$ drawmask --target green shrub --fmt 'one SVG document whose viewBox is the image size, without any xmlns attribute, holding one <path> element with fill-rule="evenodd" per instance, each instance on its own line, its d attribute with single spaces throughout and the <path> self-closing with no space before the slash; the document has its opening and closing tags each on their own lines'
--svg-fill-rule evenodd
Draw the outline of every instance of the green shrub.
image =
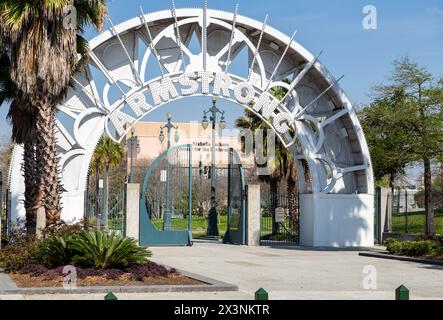
<svg viewBox="0 0 443 320">
<path fill-rule="evenodd" d="M 64 238 L 60 236 L 51 236 L 44 239 L 39 246 L 36 251 L 36 257 L 38 262 L 46 266 L 59 266 L 66 265 L 70 263 L 73 255 L 72 252 L 68 246 L 71 239 L 71 237 Z"/>
<path fill-rule="evenodd" d="M 58 221 L 49 225 L 44 229 L 42 233 L 44 238 L 57 237 L 61 237 L 65 239 L 67 239 L 72 236 L 78 234 L 84 229 L 84 225 L 83 222 L 79 222 L 71 224 L 67 223 L 63 221 Z"/>
<path fill-rule="evenodd" d="M 73 236 L 69 243 L 69 248 L 74 251 L 73 262 L 77 263 L 84 266 L 88 266 L 96 268 L 118 268 L 125 267 L 132 264 L 143 264 L 147 262 L 150 252 L 145 248 L 138 246 L 135 239 L 125 237 L 118 235 L 114 232 L 109 235 L 102 231 L 82 231 L 80 234 Z"/>
<path fill-rule="evenodd" d="M 395 239 L 389 239 L 385 241 L 388 252 L 392 254 L 404 255 L 413 256 L 420 256 L 429 255 L 438 256 L 443 253 L 443 247 L 437 242 L 433 240 L 404 241 L 400 241 Z"/>
<path fill-rule="evenodd" d="M 40 242 L 35 237 L 31 236 L 24 236 L 20 238 L 16 238 L 3 248 L 0 251 L 0 268 L 3 268 L 7 271 L 16 271 L 21 269 L 26 265 L 36 263 L 37 259 L 35 254 Z"/>
</svg>

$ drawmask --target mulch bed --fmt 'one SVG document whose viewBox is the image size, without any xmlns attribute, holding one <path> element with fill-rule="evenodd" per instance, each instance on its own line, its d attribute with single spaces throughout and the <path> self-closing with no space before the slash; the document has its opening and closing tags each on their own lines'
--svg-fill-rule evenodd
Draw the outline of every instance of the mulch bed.
<svg viewBox="0 0 443 320">
<path fill-rule="evenodd" d="M 76 286 L 80 287 L 101 286 L 126 286 L 149 285 L 201 285 L 206 283 L 185 276 L 181 274 L 174 269 L 168 269 L 153 262 L 150 262 L 145 265 L 132 266 L 122 269 L 102 269 L 84 268 L 76 266 L 77 278 Z M 38 264 L 32 264 L 24 267 L 18 271 L 9 273 L 9 275 L 19 288 L 27 288 L 58 287 L 63 286 L 64 278 L 63 267 L 49 269 L 42 265 Z"/>
</svg>

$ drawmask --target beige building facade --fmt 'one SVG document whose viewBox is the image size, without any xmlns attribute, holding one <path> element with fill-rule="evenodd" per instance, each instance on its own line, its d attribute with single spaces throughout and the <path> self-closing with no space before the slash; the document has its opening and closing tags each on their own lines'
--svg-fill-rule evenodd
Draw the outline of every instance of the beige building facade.
<svg viewBox="0 0 443 320">
<path fill-rule="evenodd" d="M 171 129 L 170 136 L 171 146 L 187 144 L 192 145 L 192 161 L 193 167 L 197 167 L 201 164 L 203 166 L 209 166 L 211 162 L 212 132 L 211 125 L 206 129 L 202 128 L 201 124 L 197 122 L 181 123 L 171 122 L 177 127 L 178 141 L 175 141 L 176 129 Z M 134 127 L 134 137 L 137 137 L 139 147 L 137 152 L 133 147 L 133 156 L 134 160 L 153 160 L 167 149 L 167 130 L 163 129 L 164 137 L 163 143 L 159 140 L 160 132 L 160 128 L 167 122 L 137 122 Z M 230 147 L 236 150 L 244 167 L 251 167 L 254 163 L 254 159 L 253 155 L 247 155 L 241 152 L 241 144 L 238 130 L 222 130 L 216 125 L 216 147 L 215 160 L 216 166 L 222 168 L 228 166 L 228 152 Z M 131 133 L 127 133 L 126 140 L 131 137 Z"/>
</svg>

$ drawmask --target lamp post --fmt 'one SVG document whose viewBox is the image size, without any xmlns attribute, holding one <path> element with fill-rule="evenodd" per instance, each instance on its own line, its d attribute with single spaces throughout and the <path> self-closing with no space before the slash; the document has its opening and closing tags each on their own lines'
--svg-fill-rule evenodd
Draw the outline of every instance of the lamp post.
<svg viewBox="0 0 443 320">
<path fill-rule="evenodd" d="M 135 132 L 135 128 L 133 126 L 131 129 L 131 136 L 128 140 L 129 149 L 130 157 L 130 168 L 129 183 L 132 183 L 133 181 L 133 163 L 134 151 L 134 147 L 135 147 L 137 151 L 137 155 L 140 151 L 140 146 L 139 142 L 138 137 L 134 136 Z"/>
<path fill-rule="evenodd" d="M 166 209 L 163 218 L 164 223 L 163 226 L 163 230 L 167 231 L 172 229 L 172 215 L 170 203 L 170 166 L 169 161 L 167 161 L 166 184 Z M 161 143 L 164 141 L 165 136 L 163 130 L 166 129 L 167 131 L 167 150 L 169 150 L 171 146 L 171 130 L 175 128 L 174 141 L 178 142 L 179 138 L 178 131 L 178 126 L 174 126 L 171 121 L 172 115 L 169 111 L 166 116 L 167 116 L 167 123 L 160 127 L 159 139 Z"/>
<path fill-rule="evenodd" d="M 221 114 L 219 126 L 222 130 L 226 127 L 226 123 L 224 117 L 224 111 L 219 110 L 216 106 L 216 101 L 217 97 L 213 95 L 212 100 L 212 107 L 208 110 L 204 110 L 204 113 L 202 122 L 202 126 L 205 130 L 209 124 L 207 114 L 210 114 L 209 121 L 211 121 L 212 127 L 212 140 L 211 151 L 212 151 L 210 172 L 211 176 L 211 207 L 208 216 L 208 223 L 207 236 L 217 236 L 219 235 L 217 223 L 216 198 L 216 187 L 215 164 L 215 151 L 216 153 L 215 144 L 215 129 L 217 112 Z"/>
</svg>

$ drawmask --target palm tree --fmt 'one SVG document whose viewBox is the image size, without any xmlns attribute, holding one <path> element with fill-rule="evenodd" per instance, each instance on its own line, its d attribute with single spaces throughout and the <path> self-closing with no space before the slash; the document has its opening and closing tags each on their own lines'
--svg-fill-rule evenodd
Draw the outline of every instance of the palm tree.
<svg viewBox="0 0 443 320">
<path fill-rule="evenodd" d="M 68 88 L 71 77 L 79 68 L 77 52 L 86 50 L 85 41 L 79 35 L 89 23 L 101 30 L 106 11 L 105 0 L 3 0 L 0 4 L 0 40 L 9 51 L 10 65 L 8 72 L 17 94 L 11 107 L 9 114 L 13 127 L 13 134 L 16 138 L 24 136 L 30 138 L 22 141 L 25 145 L 25 169 L 26 187 L 33 189 L 26 192 L 27 214 L 34 215 L 38 212 L 42 212 L 49 222 L 59 220 L 61 211 L 60 198 L 61 189 L 58 172 L 58 158 L 56 153 L 55 128 L 56 107 L 63 99 Z M 70 5 L 75 6 L 77 13 L 77 22 L 76 29 L 67 27 L 64 23 L 65 16 L 64 9 Z M 29 131 L 22 120 L 25 118 L 32 124 Z M 85 65 L 83 58 L 80 65 Z"/>
<path fill-rule="evenodd" d="M 103 210 L 101 220 L 102 227 L 106 230 L 108 230 L 109 198 L 109 170 L 118 166 L 125 159 L 125 155 L 123 147 L 119 144 L 113 141 L 110 137 L 106 136 L 102 136 L 99 141 L 94 152 L 93 157 L 93 162 L 99 170 L 103 175 L 104 184 L 103 199 Z"/>
<path fill-rule="evenodd" d="M 275 209 L 278 205 L 278 200 L 277 198 L 280 180 L 286 178 L 288 198 L 288 205 L 291 228 L 293 230 L 298 230 L 297 201 L 297 184 L 296 179 L 297 173 L 291 152 L 282 144 L 280 140 L 277 140 L 275 144 L 275 154 L 271 164 L 273 168 L 271 176 L 258 176 L 263 181 L 269 183 L 271 195 L 272 227 L 272 233 L 278 233 L 279 226 L 275 221 Z M 259 130 L 263 130 L 268 128 L 267 124 L 258 117 L 255 113 L 248 109 L 245 109 L 243 116 L 236 119 L 236 125 L 238 128 L 250 130 L 253 135 Z M 287 91 L 285 88 L 275 87 L 270 90 L 270 93 L 278 99 L 282 99 L 285 95 Z M 264 138 L 264 150 L 266 150 L 266 131 L 264 131 L 263 140 Z"/>
<path fill-rule="evenodd" d="M 25 179 L 25 199 L 24 204 L 26 212 L 26 220 L 25 224 L 28 234 L 34 234 L 36 226 L 36 215 L 34 209 L 36 201 L 35 185 L 39 178 L 35 171 L 36 166 L 34 145 L 30 143 L 36 132 L 35 127 L 35 114 L 29 104 L 19 92 L 11 79 L 9 71 L 10 69 L 10 61 L 8 53 L 5 47 L 0 47 L 0 106 L 5 102 L 10 102 L 10 105 L 7 117 L 12 122 L 12 141 L 16 143 L 24 145 L 24 159 L 23 172 Z"/>
</svg>

